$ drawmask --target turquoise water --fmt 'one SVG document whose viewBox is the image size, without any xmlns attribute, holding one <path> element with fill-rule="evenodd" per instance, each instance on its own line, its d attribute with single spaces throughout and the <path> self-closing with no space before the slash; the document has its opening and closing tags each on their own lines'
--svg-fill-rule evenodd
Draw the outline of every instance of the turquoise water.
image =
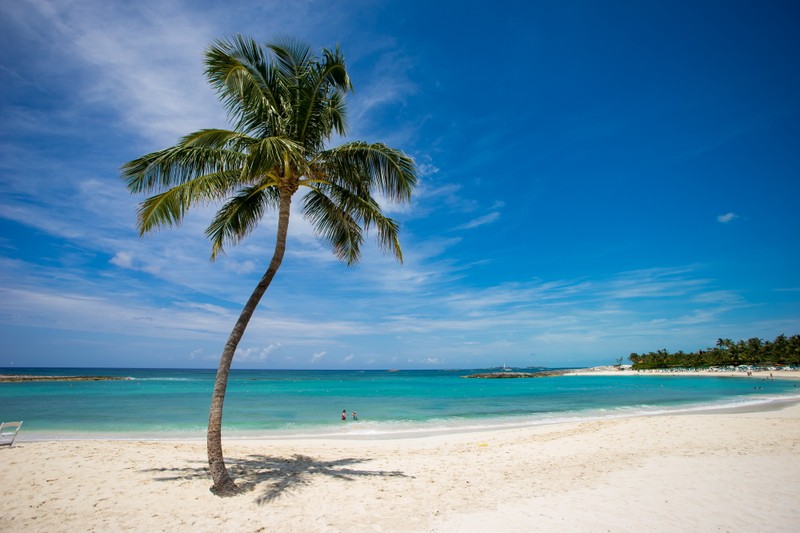
<svg viewBox="0 0 800 533">
<path fill-rule="evenodd" d="M 223 424 L 226 437 L 239 438 L 262 436 L 392 436 L 524 425 L 647 412 L 677 411 L 772 401 L 785 398 L 800 398 L 797 382 L 718 377 L 650 376 L 564 376 L 529 379 L 462 379 L 470 371 L 309 371 L 233 370 L 228 383 Z M 123 381 L 0 383 L 0 420 L 24 420 L 19 439 L 81 438 L 98 437 L 127 438 L 200 438 L 204 435 L 215 371 L 211 370 L 83 369 L 14 369 L 13 373 L 55 375 L 109 375 L 130 378 Z M 341 410 L 347 410 L 348 422 L 340 421 Z M 354 410 L 359 414 L 359 421 L 349 419 Z M 0 373 L 12 373 L 12 369 L 0 369 Z"/>
</svg>

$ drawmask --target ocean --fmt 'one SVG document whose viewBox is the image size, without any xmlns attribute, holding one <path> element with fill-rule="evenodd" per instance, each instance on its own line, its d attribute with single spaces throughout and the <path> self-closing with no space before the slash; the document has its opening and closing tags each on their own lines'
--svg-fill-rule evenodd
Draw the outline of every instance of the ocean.
<svg viewBox="0 0 800 533">
<path fill-rule="evenodd" d="M 798 381 L 669 375 L 603 376 L 562 376 L 526 379 L 463 379 L 466 375 L 480 370 L 446 371 L 441 370 L 351 371 L 232 370 L 229 381 L 223 417 L 223 438 L 306 437 L 382 438 L 532 425 L 646 413 L 666 413 L 748 405 L 786 399 L 800 399 Z M 24 420 L 19 440 L 93 438 L 144 439 L 195 439 L 204 437 L 215 370 L 157 369 L 14 368 L 0 369 L 0 373 L 44 375 L 97 375 L 126 377 L 119 381 L 99 381 L 0 383 L 0 420 Z M 341 420 L 342 409 L 348 414 L 346 422 Z M 351 419 L 353 411 L 358 412 L 358 420 Z"/>
</svg>

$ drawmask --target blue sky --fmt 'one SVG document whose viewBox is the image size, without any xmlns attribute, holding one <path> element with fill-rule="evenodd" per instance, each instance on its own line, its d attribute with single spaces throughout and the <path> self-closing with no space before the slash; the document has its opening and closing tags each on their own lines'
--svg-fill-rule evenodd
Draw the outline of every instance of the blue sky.
<svg viewBox="0 0 800 533">
<path fill-rule="evenodd" d="M 385 207 L 400 222 L 405 264 L 399 266 L 370 243 L 360 264 L 349 268 L 338 262 L 297 213 L 293 215 L 286 258 L 240 345 L 233 368 L 469 368 L 491 366 L 571 366 L 613 363 L 616 357 L 663 348 L 693 350 L 712 345 L 719 336 L 735 339 L 800 333 L 800 183 L 800 9 L 795 2 L 581 2 L 292 1 L 180 1 L 20 0 L 0 5 L 0 366 L 213 367 L 243 303 L 266 267 L 273 245 L 275 216 L 268 216 L 255 234 L 212 264 L 204 231 L 215 206 L 196 210 L 181 227 L 138 238 L 135 228 L 136 204 L 119 179 L 119 165 L 148 152 L 173 145 L 181 135 L 204 127 L 227 127 L 224 111 L 203 76 L 202 54 L 211 41 L 243 32 L 263 41 L 290 34 L 318 48 L 342 45 L 356 90 L 349 98 L 349 140 L 383 141 L 415 157 L 421 180 L 411 205 Z"/>
</svg>

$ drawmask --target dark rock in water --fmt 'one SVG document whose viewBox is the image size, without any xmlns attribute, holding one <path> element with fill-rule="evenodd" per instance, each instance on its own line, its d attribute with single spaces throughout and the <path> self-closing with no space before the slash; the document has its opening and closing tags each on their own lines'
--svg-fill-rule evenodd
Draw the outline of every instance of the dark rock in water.
<svg viewBox="0 0 800 533">
<path fill-rule="evenodd" d="M 121 380 L 129 379 L 124 377 L 104 376 L 48 376 L 1 374 L 0 377 L 0 382 L 39 382 L 62 381 L 98 381 Z"/>
<path fill-rule="evenodd" d="M 491 379 L 518 378 L 525 378 L 536 377 L 536 373 L 512 372 L 492 372 L 488 373 L 480 373 L 463 376 L 466 378 Z"/>
<path fill-rule="evenodd" d="M 549 371 L 527 372 L 507 372 L 509 371 L 498 372 L 480 373 L 463 376 L 463 377 L 468 378 L 491 379 L 518 378 L 532 378 L 552 376 L 562 375 L 566 373 L 568 370 L 547 370 Z"/>
</svg>

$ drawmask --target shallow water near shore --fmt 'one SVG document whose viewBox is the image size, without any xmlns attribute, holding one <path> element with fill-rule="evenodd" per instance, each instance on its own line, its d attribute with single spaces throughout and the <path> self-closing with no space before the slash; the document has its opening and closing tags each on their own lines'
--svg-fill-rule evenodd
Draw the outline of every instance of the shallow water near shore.
<svg viewBox="0 0 800 533">
<path fill-rule="evenodd" d="M 477 370 L 451 371 L 317 371 L 233 370 L 229 379 L 223 423 L 226 438 L 297 437 L 386 438 L 531 425 L 604 417 L 628 416 L 636 413 L 692 412 L 711 408 L 744 407 L 800 397 L 797 381 L 685 376 L 566 376 L 520 379 L 462 379 Z M 195 439 L 204 437 L 215 370 L 113 369 L 14 369 L 0 370 L 4 373 L 43 375 L 103 375 L 129 378 L 117 381 L 0 383 L 0 420 L 24 420 L 20 440 L 75 438 Z M 341 410 L 346 410 L 347 421 L 341 421 Z M 358 420 L 352 420 L 352 411 L 358 411 Z"/>
</svg>

